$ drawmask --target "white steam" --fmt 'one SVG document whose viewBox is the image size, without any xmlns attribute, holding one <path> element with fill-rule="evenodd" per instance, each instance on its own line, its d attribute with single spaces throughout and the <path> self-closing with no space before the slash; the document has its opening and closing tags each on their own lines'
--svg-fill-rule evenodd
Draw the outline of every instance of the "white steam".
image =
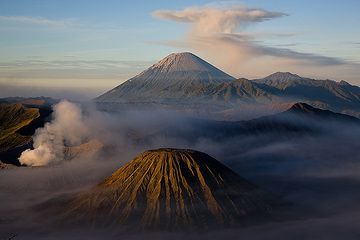
<svg viewBox="0 0 360 240">
<path fill-rule="evenodd" d="M 76 105 L 67 101 L 63 101 L 54 106 L 53 120 L 45 125 L 44 127 L 37 130 L 33 138 L 34 142 L 33 146 L 33 150 L 29 149 L 25 150 L 21 155 L 19 159 L 20 163 L 30 166 L 41 166 L 58 163 L 64 160 L 64 152 L 65 146 L 80 145 L 89 135 L 89 129 L 84 122 L 83 116 L 80 108 Z"/>
</svg>

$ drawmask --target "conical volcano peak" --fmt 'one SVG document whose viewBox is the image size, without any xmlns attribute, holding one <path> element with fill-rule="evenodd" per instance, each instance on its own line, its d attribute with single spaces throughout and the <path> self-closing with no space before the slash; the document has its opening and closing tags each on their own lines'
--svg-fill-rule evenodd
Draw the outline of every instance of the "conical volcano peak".
<svg viewBox="0 0 360 240">
<path fill-rule="evenodd" d="M 208 72 L 212 72 L 217 75 L 220 70 L 215 67 L 197 56 L 189 52 L 183 52 L 181 53 L 173 53 L 164 58 L 157 63 L 150 67 L 151 70 L 156 70 L 165 73 L 173 72 L 190 71 Z M 229 79 L 230 75 L 223 78 L 225 79 Z"/>
<path fill-rule="evenodd" d="M 168 148 L 160 148 L 158 149 L 148 150 L 142 153 L 143 154 L 149 154 L 153 153 L 160 154 L 189 154 L 202 153 L 195 150 L 190 149 L 186 149 Z"/>
<path fill-rule="evenodd" d="M 188 61 L 202 61 L 201 59 L 192 53 L 190 52 L 182 52 L 180 53 L 172 53 L 165 57 L 156 64 L 154 65 L 167 65 L 165 64 L 171 62 Z"/>
<path fill-rule="evenodd" d="M 161 71 L 178 71 L 187 70 L 206 71 L 210 71 L 212 67 L 211 65 L 190 52 L 185 52 L 181 53 L 173 53 L 169 55 L 152 66 L 150 69 L 158 69 Z"/>
<path fill-rule="evenodd" d="M 149 101 L 160 102 L 166 99 L 177 99 L 179 100 L 190 97 L 195 98 L 204 96 L 204 91 L 210 86 L 232 81 L 236 79 L 227 74 L 209 63 L 189 52 L 173 53 L 158 62 L 134 77 L 97 98 L 97 101 L 104 102 L 124 102 Z"/>
<path fill-rule="evenodd" d="M 80 222 L 87 218 L 92 222 L 127 225 L 134 224 L 138 227 L 147 228 L 172 229 L 217 226 L 228 226 L 266 212 L 270 206 L 267 202 L 264 193 L 218 161 L 206 154 L 195 150 L 185 149 L 162 148 L 143 152 L 127 164 L 120 168 L 98 186 L 92 192 L 83 194 L 73 201 L 70 212 L 75 216 L 81 217 Z"/>
</svg>

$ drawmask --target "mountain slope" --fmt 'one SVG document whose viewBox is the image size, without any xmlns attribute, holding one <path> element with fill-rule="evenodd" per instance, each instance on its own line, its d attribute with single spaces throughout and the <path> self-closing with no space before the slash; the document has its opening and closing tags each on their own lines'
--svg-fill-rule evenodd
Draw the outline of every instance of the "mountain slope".
<svg viewBox="0 0 360 240">
<path fill-rule="evenodd" d="M 150 101 L 172 98 L 176 98 L 202 96 L 207 90 L 209 86 L 215 85 L 234 80 L 234 78 L 225 73 L 198 57 L 190 53 L 184 52 L 186 53 L 175 53 L 168 56 L 141 73 L 115 88 L 97 98 L 96 101 L 103 102 L 139 101 L 143 100 Z"/>
<path fill-rule="evenodd" d="M 74 200 L 70 206 L 69 214 L 101 224 L 135 224 L 139 227 L 148 228 L 176 229 L 180 228 L 218 226 L 231 225 L 240 220 L 245 220 L 252 215 L 265 212 L 270 208 L 262 192 L 256 187 L 245 180 L 213 158 L 204 153 L 192 150 L 170 149 L 159 149 L 144 152 L 127 164 L 116 171 L 102 183 L 95 188 L 92 192 L 83 194 Z"/>
<path fill-rule="evenodd" d="M 314 118 L 318 119 L 322 118 L 323 120 L 330 121 L 337 121 L 342 122 L 346 121 L 348 122 L 359 123 L 360 121 L 358 118 L 344 114 L 334 112 L 327 110 L 319 109 L 311 106 L 311 105 L 304 103 L 295 103 L 290 109 L 283 113 L 284 114 L 295 114 L 299 116 L 305 116 L 309 118 Z"/>
<path fill-rule="evenodd" d="M 18 130 L 27 125 L 40 116 L 38 109 L 32 108 L 25 108 L 22 104 L 19 103 L 15 104 L 0 104 L 0 152 L 6 151 L 12 148 L 18 147 L 26 144 L 30 142 L 32 136 L 24 136 L 17 133 Z"/>
<path fill-rule="evenodd" d="M 264 102 L 269 101 L 277 97 L 276 96 L 266 91 L 260 87 L 254 82 L 244 78 L 240 78 L 242 79 L 237 79 L 230 82 L 221 83 L 208 92 L 212 99 L 217 100 L 227 101 L 231 102 L 231 101 L 254 102 Z"/>
</svg>

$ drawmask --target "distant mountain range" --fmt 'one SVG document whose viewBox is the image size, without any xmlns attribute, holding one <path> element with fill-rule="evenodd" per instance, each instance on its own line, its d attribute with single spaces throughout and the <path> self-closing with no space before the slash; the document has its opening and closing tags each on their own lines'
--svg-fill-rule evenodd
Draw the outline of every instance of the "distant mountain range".
<svg viewBox="0 0 360 240">
<path fill-rule="evenodd" d="M 355 116 L 360 116 L 360 88 L 343 81 L 338 82 L 331 80 L 317 80 L 306 78 L 287 72 L 278 72 L 262 79 L 250 80 L 244 78 L 236 79 L 191 53 L 183 53 L 171 54 L 165 58 L 141 73 L 95 99 L 100 106 L 143 105 L 164 106 L 177 109 L 186 109 L 206 107 L 208 111 L 221 113 L 226 112 L 229 116 L 229 112 L 233 115 L 240 110 L 243 111 L 245 105 L 252 105 L 251 109 L 271 109 L 268 113 L 283 111 L 295 102 L 304 102 L 316 107 L 349 114 Z"/>
</svg>

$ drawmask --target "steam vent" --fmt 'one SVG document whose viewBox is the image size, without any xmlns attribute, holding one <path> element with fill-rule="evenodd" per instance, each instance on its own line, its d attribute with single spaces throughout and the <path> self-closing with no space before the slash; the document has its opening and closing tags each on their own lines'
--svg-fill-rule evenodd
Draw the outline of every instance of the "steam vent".
<svg viewBox="0 0 360 240">
<path fill-rule="evenodd" d="M 112 225 L 133 225 L 145 229 L 164 229 L 207 228 L 213 226 L 231 226 L 252 216 L 258 216 L 268 211 L 269 207 L 263 197 L 264 193 L 215 159 L 204 153 L 192 150 L 174 149 L 158 149 L 143 152 L 127 164 L 116 171 L 90 192 L 81 195 L 71 203 L 70 213 L 76 217 L 89 219 L 93 223 Z"/>
</svg>

